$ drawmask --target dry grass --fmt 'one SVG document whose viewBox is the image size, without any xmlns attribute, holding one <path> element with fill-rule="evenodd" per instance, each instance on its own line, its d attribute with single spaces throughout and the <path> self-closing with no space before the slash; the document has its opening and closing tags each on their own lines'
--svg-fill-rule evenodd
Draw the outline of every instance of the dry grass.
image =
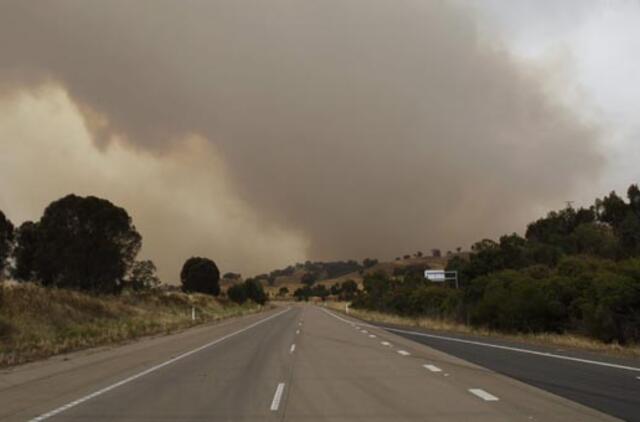
<svg viewBox="0 0 640 422">
<path fill-rule="evenodd" d="M 22 363 L 69 351 L 127 341 L 141 336 L 174 332 L 194 325 L 258 311 L 260 307 L 252 304 L 241 306 L 204 295 L 194 294 L 151 292 L 97 297 L 78 292 L 59 289 L 47 289 L 34 285 L 26 284 L 14 286 L 0 286 L 0 367 Z M 197 321 L 191 321 L 191 307 L 196 307 Z"/>
<path fill-rule="evenodd" d="M 349 315 L 367 321 L 384 323 L 452 333 L 468 334 L 477 336 L 494 337 L 526 343 L 583 350 L 603 353 L 620 356 L 640 358 L 640 346 L 636 345 L 630 346 L 623 346 L 616 343 L 609 344 L 587 337 L 571 334 L 540 333 L 536 334 L 509 334 L 472 327 L 468 325 L 445 320 L 429 318 L 410 318 L 378 312 L 350 308 Z M 345 302 L 327 302 L 327 307 L 345 313 Z"/>
</svg>

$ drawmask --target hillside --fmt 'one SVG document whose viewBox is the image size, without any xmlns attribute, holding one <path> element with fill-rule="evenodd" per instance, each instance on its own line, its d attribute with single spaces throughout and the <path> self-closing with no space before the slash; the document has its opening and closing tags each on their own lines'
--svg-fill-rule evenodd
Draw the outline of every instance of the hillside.
<svg viewBox="0 0 640 422">
<path fill-rule="evenodd" d="M 353 280 L 361 287 L 364 275 L 379 272 L 384 272 L 390 275 L 399 270 L 405 270 L 409 268 L 415 268 L 421 271 L 425 269 L 444 269 L 451 258 L 455 256 L 466 257 L 468 253 L 463 252 L 451 255 L 447 257 L 417 256 L 412 256 L 408 258 L 397 259 L 392 261 L 380 262 L 366 268 L 360 265 L 360 269 L 332 277 L 319 277 L 314 285 L 323 285 L 329 288 L 336 283 L 341 283 L 347 280 Z M 302 279 L 309 271 L 302 265 L 298 263 L 290 274 L 273 277 L 270 284 L 268 274 L 257 276 L 264 285 L 266 290 L 272 297 L 276 296 L 280 288 L 286 287 L 290 293 L 303 286 Z M 234 282 L 226 280 L 222 284 L 228 286 Z"/>
</svg>

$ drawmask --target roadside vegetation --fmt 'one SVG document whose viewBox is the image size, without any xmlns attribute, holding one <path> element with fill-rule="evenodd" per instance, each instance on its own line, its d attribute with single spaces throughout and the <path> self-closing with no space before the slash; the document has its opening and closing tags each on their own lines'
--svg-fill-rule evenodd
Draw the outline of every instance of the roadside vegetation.
<svg viewBox="0 0 640 422">
<path fill-rule="evenodd" d="M 551 213 L 528 226 L 524 237 L 514 234 L 503 236 L 497 241 L 486 239 L 474 244 L 470 254 L 451 258 L 446 269 L 459 272 L 461 289 L 427 281 L 419 272 L 395 275 L 382 272 L 364 275 L 363 290 L 358 291 L 352 304 L 355 309 L 393 315 L 410 320 L 423 320 L 446 327 L 466 327 L 481 332 L 498 332 L 511 335 L 566 336 L 633 348 L 640 344 L 640 189 L 634 185 L 629 188 L 626 201 L 613 192 L 588 208 L 569 208 Z"/>
<path fill-rule="evenodd" d="M 142 239 L 126 210 L 102 198 L 68 195 L 50 204 L 39 221 L 28 221 L 16 228 L 0 210 L 0 367 L 83 348 L 119 342 L 146 335 L 170 332 L 196 324 L 260 310 L 267 300 L 261 285 L 255 286 L 246 282 L 240 285 L 245 293 L 243 297 L 221 298 L 220 271 L 212 259 L 201 257 L 187 258 L 180 274 L 181 287 L 162 284 L 156 273 L 156 266 L 152 261 L 138 259 Z M 198 317 L 192 320 L 192 309 Z"/>
<path fill-rule="evenodd" d="M 463 334 L 482 337 L 499 338 L 518 342 L 563 348 L 570 348 L 627 357 L 640 358 L 640 345 L 634 344 L 622 345 L 616 342 L 607 343 L 587 336 L 575 333 L 533 332 L 509 332 L 494 330 L 483 327 L 474 326 L 448 318 L 436 318 L 424 316 L 409 317 L 387 312 L 374 311 L 350 306 L 348 315 L 368 322 L 388 324 L 411 328 L 423 329 L 440 332 L 444 334 Z M 346 314 L 345 307 L 350 302 L 329 301 L 324 304 L 329 308 Z"/>
<path fill-rule="evenodd" d="M 47 288 L 30 283 L 10 286 L 0 286 L 0 367 L 22 363 L 57 354 L 92 347 L 120 343 L 144 336 L 169 333 L 199 324 L 259 311 L 262 307 L 251 302 L 240 305 L 204 294 L 190 294 L 152 290 L 140 292 L 127 292 L 120 295 L 95 295 L 67 289 Z M 196 320 L 192 320 L 192 309 L 195 309 Z"/>
</svg>

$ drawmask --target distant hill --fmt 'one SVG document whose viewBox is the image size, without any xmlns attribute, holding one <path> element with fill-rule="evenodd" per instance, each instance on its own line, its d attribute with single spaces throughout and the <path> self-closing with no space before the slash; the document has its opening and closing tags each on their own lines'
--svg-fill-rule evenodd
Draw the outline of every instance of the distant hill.
<svg viewBox="0 0 640 422">
<path fill-rule="evenodd" d="M 268 292 L 274 296 L 281 287 L 288 287 L 290 294 L 296 289 L 303 286 L 303 277 L 309 277 L 309 273 L 316 277 L 314 284 L 322 284 L 328 288 L 335 283 L 341 283 L 347 280 L 353 280 L 361 286 L 365 274 L 382 271 L 391 275 L 404 271 L 412 270 L 421 272 L 427 269 L 444 269 L 449 259 L 455 256 L 469 256 L 465 251 L 447 256 L 438 257 L 413 255 L 407 258 L 402 257 L 393 261 L 381 262 L 374 260 L 365 261 L 367 266 L 352 260 L 346 261 L 298 263 L 281 270 L 275 270 L 268 274 L 262 274 L 255 277 L 261 281 Z M 222 286 L 232 284 L 233 280 L 222 280 Z"/>
</svg>

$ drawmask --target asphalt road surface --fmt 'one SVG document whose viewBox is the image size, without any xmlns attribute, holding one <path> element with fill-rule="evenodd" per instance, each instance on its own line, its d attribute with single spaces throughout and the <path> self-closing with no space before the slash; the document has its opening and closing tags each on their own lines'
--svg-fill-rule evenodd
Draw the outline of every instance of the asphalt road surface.
<svg viewBox="0 0 640 422">
<path fill-rule="evenodd" d="M 297 305 L 214 325 L 199 327 L 174 335 L 145 340 L 117 348 L 78 353 L 23 366 L 0 373 L 0 420 L 103 421 L 552 421 L 606 421 L 619 420 L 593 409 L 379 328 L 369 327 L 324 309 L 310 305 Z"/>
<path fill-rule="evenodd" d="M 446 334 L 387 325 L 387 329 L 404 337 L 511 377 L 553 393 L 628 421 L 640 422 L 640 361 L 636 359 L 613 358 L 599 354 L 578 351 L 560 347 L 544 347 L 491 338 L 475 337 L 466 335 Z"/>
</svg>

